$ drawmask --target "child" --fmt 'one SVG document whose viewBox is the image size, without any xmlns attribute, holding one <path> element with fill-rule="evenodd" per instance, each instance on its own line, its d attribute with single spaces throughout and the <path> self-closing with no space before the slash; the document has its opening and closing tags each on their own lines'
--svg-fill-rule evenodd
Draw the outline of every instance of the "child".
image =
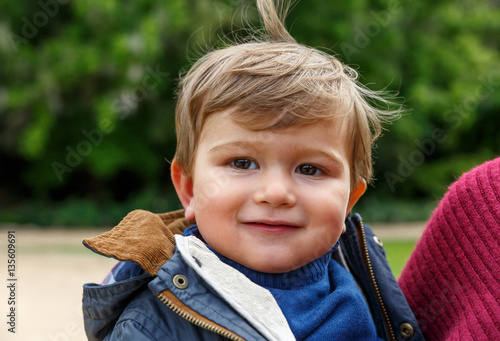
<svg viewBox="0 0 500 341">
<path fill-rule="evenodd" d="M 135 210 L 110 232 L 84 241 L 86 246 L 98 253 L 121 260 L 102 285 L 86 284 L 83 299 L 86 332 L 90 340 L 294 340 L 380 340 L 422 339 L 416 320 L 389 269 L 381 243 L 362 222 L 359 215 L 348 216 L 354 204 L 362 196 L 371 177 L 371 147 L 386 113 L 370 106 L 365 98 L 381 98 L 357 84 L 355 72 L 331 56 L 295 42 L 283 26 L 285 6 L 277 14 L 272 0 L 257 0 L 267 34 L 266 39 L 241 44 L 210 52 L 197 62 L 180 83 L 178 104 L 176 109 L 177 149 L 171 168 L 174 185 L 184 210 L 160 215 Z"/>
</svg>

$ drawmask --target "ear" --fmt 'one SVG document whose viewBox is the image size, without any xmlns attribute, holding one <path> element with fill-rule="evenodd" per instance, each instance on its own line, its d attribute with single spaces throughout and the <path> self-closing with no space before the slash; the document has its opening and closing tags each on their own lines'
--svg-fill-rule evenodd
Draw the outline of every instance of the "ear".
<svg viewBox="0 0 500 341">
<path fill-rule="evenodd" d="M 365 193 L 367 186 L 365 179 L 361 179 L 351 192 L 349 198 L 347 207 L 346 212 L 346 217 L 349 215 L 353 207 L 360 197 Z M 346 232 L 346 227 L 344 223 L 342 233 Z"/>
<path fill-rule="evenodd" d="M 361 179 L 358 183 L 353 189 L 350 194 L 346 212 L 346 216 L 350 213 L 353 207 L 360 197 L 365 193 L 367 186 L 365 179 Z"/>
<path fill-rule="evenodd" d="M 185 218 L 191 221 L 195 220 L 194 204 L 193 193 L 193 182 L 192 178 L 187 176 L 181 169 L 177 161 L 178 160 L 173 159 L 171 166 L 171 175 L 174 186 L 179 199 L 185 210 Z"/>
</svg>

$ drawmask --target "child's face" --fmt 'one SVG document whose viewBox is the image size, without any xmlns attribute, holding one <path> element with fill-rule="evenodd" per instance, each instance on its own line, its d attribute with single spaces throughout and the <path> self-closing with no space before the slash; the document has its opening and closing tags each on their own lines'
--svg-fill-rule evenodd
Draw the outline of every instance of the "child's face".
<svg viewBox="0 0 500 341">
<path fill-rule="evenodd" d="M 186 210 L 186 218 L 196 220 L 199 229 L 206 242 L 215 250 L 226 257 L 254 270 L 273 273 L 291 271 L 323 255 L 333 247 L 343 231 L 345 217 L 365 189 L 364 181 L 351 192 L 346 126 L 340 122 L 322 121 L 311 125 L 294 127 L 273 131 L 252 131 L 238 124 L 226 112 L 209 115 L 203 128 L 195 156 L 191 179 L 182 174 L 174 162 L 173 169 L 173 180 L 180 198 Z"/>
</svg>

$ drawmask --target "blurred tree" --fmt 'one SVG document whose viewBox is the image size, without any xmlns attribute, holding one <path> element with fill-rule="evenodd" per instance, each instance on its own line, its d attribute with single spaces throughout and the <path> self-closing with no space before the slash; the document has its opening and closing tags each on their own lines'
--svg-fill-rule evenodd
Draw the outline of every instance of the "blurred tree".
<svg viewBox="0 0 500 341">
<path fill-rule="evenodd" d="M 119 201 L 124 210 L 151 200 L 155 197 L 174 198 L 170 183 L 167 159 L 172 158 L 175 148 L 174 114 L 176 78 L 208 47 L 218 45 L 218 38 L 229 32 L 249 24 L 257 25 L 254 2 L 249 0 L 186 0 L 118 2 L 114 0 L 42 0 L 38 2 L 3 2 L 0 11 L 0 202 L 4 209 L 0 219 L 29 219 L 7 213 L 21 203 L 34 202 L 50 204 L 76 197 L 85 202 L 95 203 L 97 215 L 99 203 Z M 346 2 L 327 2 L 320 0 L 304 0 L 296 3 L 288 18 L 288 27 L 299 42 L 328 51 L 358 69 L 363 83 L 376 90 L 397 91 L 409 112 L 392 125 L 379 142 L 375 160 L 376 180 L 365 201 L 369 205 L 394 202 L 424 200 L 441 195 L 447 185 L 465 170 L 500 153 L 497 112 L 500 107 L 500 40 L 500 9 L 496 1 L 488 0 L 433 1 L 357 0 Z M 171 200 L 153 207 L 160 210 L 177 208 L 177 200 Z M 95 218 L 88 223 L 110 223 L 106 220 Z M 76 212 L 77 200 L 67 204 Z M 42 218 L 44 223 L 55 222 L 50 218 Z M 60 223 L 71 223 L 70 217 Z"/>
<path fill-rule="evenodd" d="M 367 195 L 367 202 L 371 204 L 377 201 L 433 199 L 442 195 L 448 185 L 463 172 L 484 161 L 500 155 L 500 140 L 498 111 L 500 107 L 500 42 L 497 38 L 500 33 L 500 8 L 496 1 L 400 1 L 396 0 L 368 1 L 359 0 L 335 4 L 317 0 L 298 3 L 288 21 L 295 23 L 292 34 L 304 43 L 331 48 L 344 62 L 357 67 L 363 83 L 376 90 L 398 91 L 408 112 L 402 118 L 394 123 L 379 141 L 375 156 L 375 168 L 377 180 Z"/>
<path fill-rule="evenodd" d="M 175 147 L 174 114 L 174 83 L 181 69 L 187 65 L 186 52 L 194 47 L 204 46 L 208 39 L 233 17 L 234 8 L 223 2 L 191 1 L 173 0 L 162 2 L 144 0 L 126 4 L 111 0 L 101 1 L 84 0 L 74 1 L 48 0 L 30 4 L 3 4 L 0 28 L 1 83 L 0 88 L 0 156 L 3 176 L 0 199 L 3 207 L 14 202 L 12 193 L 17 193 L 16 199 L 59 200 L 72 196 L 89 197 L 94 200 L 123 199 L 140 188 L 155 187 L 168 188 L 168 164 L 164 158 L 172 158 Z M 12 175 L 17 185 L 12 187 Z"/>
</svg>

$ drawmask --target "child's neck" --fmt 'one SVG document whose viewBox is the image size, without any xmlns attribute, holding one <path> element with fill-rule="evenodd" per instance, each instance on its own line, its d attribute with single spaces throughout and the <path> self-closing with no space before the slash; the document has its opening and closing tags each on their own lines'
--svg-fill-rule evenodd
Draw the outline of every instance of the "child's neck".
<svg viewBox="0 0 500 341">
<path fill-rule="evenodd" d="M 297 269 L 288 272 L 280 273 L 266 273 L 253 270 L 221 255 L 212 249 L 212 250 L 221 260 L 223 262 L 231 266 L 241 272 L 253 282 L 261 286 L 268 288 L 283 289 L 287 290 L 294 289 L 314 283 L 320 280 L 327 275 L 328 268 L 328 264 L 331 258 L 332 251 L 311 262 Z"/>
<path fill-rule="evenodd" d="M 295 289 L 317 282 L 326 276 L 328 272 L 328 264 L 331 258 L 331 254 L 337 245 L 328 253 L 297 269 L 288 272 L 280 273 L 266 273 L 253 270 L 234 261 L 218 253 L 207 244 L 207 247 L 218 256 L 221 261 L 229 265 L 242 273 L 252 281 L 261 286 L 268 288 L 282 289 L 286 290 Z M 195 225 L 185 230 L 184 235 L 192 235 L 197 237 L 206 243 Z"/>
</svg>

